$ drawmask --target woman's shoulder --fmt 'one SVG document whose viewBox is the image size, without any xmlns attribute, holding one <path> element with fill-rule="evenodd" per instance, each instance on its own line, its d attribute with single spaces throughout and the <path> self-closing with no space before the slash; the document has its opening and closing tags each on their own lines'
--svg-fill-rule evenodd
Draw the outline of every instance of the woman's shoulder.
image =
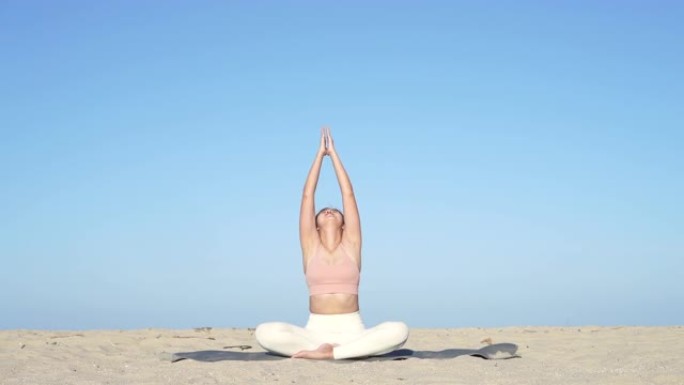
<svg viewBox="0 0 684 385">
<path fill-rule="evenodd" d="M 314 239 L 308 244 L 307 245 L 303 244 L 301 245 L 302 253 L 302 257 L 306 260 L 307 260 L 314 256 L 317 252 L 320 247 L 320 242 L 318 239 Z"/>
<path fill-rule="evenodd" d="M 360 259 L 361 253 L 361 249 L 360 244 L 346 240 L 345 241 L 344 237 L 340 243 L 339 247 L 343 252 L 349 256 L 354 258 L 355 259 Z"/>
</svg>

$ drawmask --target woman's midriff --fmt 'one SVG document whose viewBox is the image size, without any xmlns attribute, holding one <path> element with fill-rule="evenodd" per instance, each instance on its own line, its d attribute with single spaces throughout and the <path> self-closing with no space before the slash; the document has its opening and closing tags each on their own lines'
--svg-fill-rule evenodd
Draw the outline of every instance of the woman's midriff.
<svg viewBox="0 0 684 385">
<path fill-rule="evenodd" d="M 333 294 L 322 294 L 310 296 L 310 304 L 309 308 L 311 313 L 322 314 L 342 314 L 355 312 L 359 310 L 358 299 L 358 295 L 350 294 L 335 293 Z"/>
</svg>

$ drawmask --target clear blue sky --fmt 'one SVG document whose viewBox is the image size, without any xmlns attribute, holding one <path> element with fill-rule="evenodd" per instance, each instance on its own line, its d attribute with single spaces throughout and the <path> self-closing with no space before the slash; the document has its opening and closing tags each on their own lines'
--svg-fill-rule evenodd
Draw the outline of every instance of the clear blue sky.
<svg viewBox="0 0 684 385">
<path fill-rule="evenodd" d="M 646 1 L 463 1 L 385 2 L 189 1 L 2 1 L 0 9 L 0 328 L 44 328 L 249 327 L 272 319 L 304 324 L 308 312 L 297 231 L 299 200 L 303 183 L 317 147 L 320 125 L 329 124 L 358 196 L 364 234 L 361 309 L 367 324 L 401 319 L 413 327 L 451 327 L 527 325 L 684 325 L 684 141 L 683 8 L 682 2 Z M 325 164 L 318 190 L 317 206 L 341 204 L 331 166 Z"/>
</svg>

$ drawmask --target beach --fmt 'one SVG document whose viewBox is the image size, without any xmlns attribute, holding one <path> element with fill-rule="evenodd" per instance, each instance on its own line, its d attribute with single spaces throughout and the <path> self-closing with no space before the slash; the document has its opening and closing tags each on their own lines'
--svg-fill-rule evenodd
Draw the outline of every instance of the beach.
<svg viewBox="0 0 684 385">
<path fill-rule="evenodd" d="M 263 352 L 254 339 L 253 329 L 234 329 L 203 327 L 184 330 L 155 329 L 133 330 L 48 331 L 44 330 L 0 330 L 0 383 L 4 385 L 23 384 L 73 384 L 77 385 L 96 384 L 340 384 L 568 384 L 586 383 L 607 384 L 684 384 L 684 326 L 650 327 L 600 327 L 588 326 L 542 327 L 527 327 L 434 329 L 411 329 L 409 339 L 404 348 L 420 351 L 436 351 L 451 348 L 477 349 L 487 344 L 508 342 L 517 344 L 520 357 L 500 360 L 490 360 L 469 356 L 446 359 L 412 359 L 388 361 L 316 361 L 289 359 L 270 361 L 232 361 L 204 362 L 185 360 L 171 363 L 171 353 L 210 350 Z"/>
</svg>

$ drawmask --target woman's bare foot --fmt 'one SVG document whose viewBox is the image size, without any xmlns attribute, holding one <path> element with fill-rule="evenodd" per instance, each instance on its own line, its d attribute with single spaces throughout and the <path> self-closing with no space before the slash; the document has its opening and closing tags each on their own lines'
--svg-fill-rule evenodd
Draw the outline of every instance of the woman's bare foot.
<svg viewBox="0 0 684 385">
<path fill-rule="evenodd" d="M 329 359 L 333 359 L 333 344 L 324 343 L 314 350 L 301 351 L 292 356 L 292 358 L 298 358 L 317 359 L 322 360 Z"/>
</svg>

